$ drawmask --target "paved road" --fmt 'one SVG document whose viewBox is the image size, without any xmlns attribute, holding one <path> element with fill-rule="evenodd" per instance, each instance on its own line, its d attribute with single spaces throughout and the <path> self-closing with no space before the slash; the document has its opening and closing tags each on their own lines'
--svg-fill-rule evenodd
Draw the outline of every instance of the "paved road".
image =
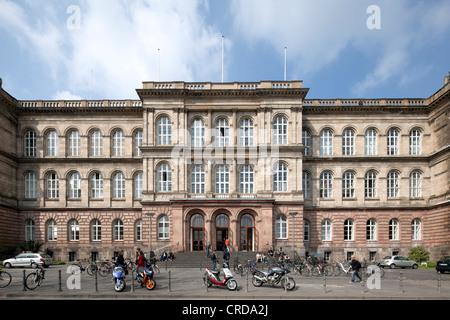
<svg viewBox="0 0 450 320">
<path fill-rule="evenodd" d="M 275 287 L 264 285 L 260 287 L 254 287 L 251 281 L 251 276 L 235 276 L 239 286 L 237 291 L 230 291 L 224 287 L 215 287 L 205 288 L 202 280 L 205 269 L 195 268 L 162 268 L 161 273 L 154 276 L 158 286 L 152 291 L 137 286 L 135 281 L 131 281 L 131 275 L 127 275 L 127 286 L 124 292 L 116 293 L 113 288 L 111 277 L 97 277 L 97 283 L 94 277 L 83 272 L 77 280 L 73 275 L 67 272 L 68 266 L 51 266 L 46 271 L 46 276 L 42 286 L 32 291 L 23 289 L 23 276 L 29 274 L 33 269 L 16 268 L 7 270 L 13 276 L 12 283 L 6 288 L 0 289 L 0 300 L 16 299 L 65 299 L 69 300 L 98 299 L 108 299 L 133 300 L 140 299 L 163 300 L 219 300 L 223 299 L 242 300 L 284 300 L 321 299 L 334 300 L 338 299 L 383 300 L 399 299 L 418 300 L 450 300 L 450 274 L 439 275 L 433 269 L 405 269 L 387 270 L 385 275 L 378 283 L 374 279 L 360 283 L 349 284 L 350 276 L 345 275 L 326 277 L 306 277 L 299 275 L 292 275 L 296 283 L 295 289 L 291 291 L 286 291 L 279 285 Z"/>
</svg>

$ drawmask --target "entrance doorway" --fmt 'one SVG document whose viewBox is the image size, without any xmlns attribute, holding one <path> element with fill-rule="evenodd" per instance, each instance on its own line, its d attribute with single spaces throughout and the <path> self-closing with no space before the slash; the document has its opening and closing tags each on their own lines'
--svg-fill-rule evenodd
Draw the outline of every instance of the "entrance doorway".
<svg viewBox="0 0 450 320">
<path fill-rule="evenodd" d="M 254 249 L 254 234 L 255 236 L 254 227 L 254 221 L 253 216 L 249 214 L 246 214 L 242 216 L 240 223 L 241 228 L 239 229 L 241 230 L 240 235 L 240 251 L 253 251 Z"/>
<path fill-rule="evenodd" d="M 219 214 L 216 218 L 216 250 L 221 251 L 225 250 L 225 240 L 228 239 L 229 235 L 229 219 L 227 215 L 225 214 Z"/>
<path fill-rule="evenodd" d="M 203 251 L 204 249 L 204 237 L 205 239 L 204 221 L 203 216 L 199 214 L 196 214 L 192 216 L 191 221 L 191 250 L 194 251 Z"/>
</svg>

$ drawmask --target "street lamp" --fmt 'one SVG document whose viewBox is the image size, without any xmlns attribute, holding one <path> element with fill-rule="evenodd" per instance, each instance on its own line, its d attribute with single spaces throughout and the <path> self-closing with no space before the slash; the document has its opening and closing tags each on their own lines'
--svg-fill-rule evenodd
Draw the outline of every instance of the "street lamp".
<svg viewBox="0 0 450 320">
<path fill-rule="evenodd" d="M 155 213 L 145 213 L 149 218 L 149 253 L 148 257 L 149 261 L 151 259 L 152 245 L 152 217 L 153 217 Z"/>
</svg>

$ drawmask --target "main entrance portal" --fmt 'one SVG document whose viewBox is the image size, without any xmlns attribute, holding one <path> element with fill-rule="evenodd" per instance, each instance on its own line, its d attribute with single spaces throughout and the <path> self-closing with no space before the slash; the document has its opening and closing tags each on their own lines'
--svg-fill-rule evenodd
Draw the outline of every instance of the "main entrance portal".
<svg viewBox="0 0 450 320">
<path fill-rule="evenodd" d="M 204 221 L 203 217 L 199 214 L 196 214 L 192 216 L 191 221 L 191 250 L 194 251 L 203 251 L 204 249 L 204 242 L 205 234 L 204 225 Z"/>
<path fill-rule="evenodd" d="M 253 217 L 249 214 L 245 214 L 241 219 L 240 223 L 241 227 L 240 238 L 240 250 L 243 251 L 253 251 L 254 237 L 254 221 Z"/>
<path fill-rule="evenodd" d="M 219 214 L 216 219 L 216 250 L 223 251 L 225 248 L 225 242 L 227 238 L 228 240 L 229 234 L 229 219 L 227 215 L 225 214 Z"/>
</svg>

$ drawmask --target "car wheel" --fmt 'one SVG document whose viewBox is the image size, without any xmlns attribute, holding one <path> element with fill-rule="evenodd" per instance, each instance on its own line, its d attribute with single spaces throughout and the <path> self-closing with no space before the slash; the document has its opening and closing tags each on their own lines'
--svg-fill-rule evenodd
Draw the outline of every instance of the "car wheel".
<svg viewBox="0 0 450 320">
<path fill-rule="evenodd" d="M 396 268 L 395 264 L 391 264 L 390 267 L 390 269 L 395 269 Z"/>
<path fill-rule="evenodd" d="M 415 263 L 412 267 L 412 269 L 417 269 L 418 267 L 417 263 L 416 265 Z"/>
<path fill-rule="evenodd" d="M 5 268 L 11 268 L 12 267 L 11 263 L 6 263 L 4 264 Z"/>
</svg>

